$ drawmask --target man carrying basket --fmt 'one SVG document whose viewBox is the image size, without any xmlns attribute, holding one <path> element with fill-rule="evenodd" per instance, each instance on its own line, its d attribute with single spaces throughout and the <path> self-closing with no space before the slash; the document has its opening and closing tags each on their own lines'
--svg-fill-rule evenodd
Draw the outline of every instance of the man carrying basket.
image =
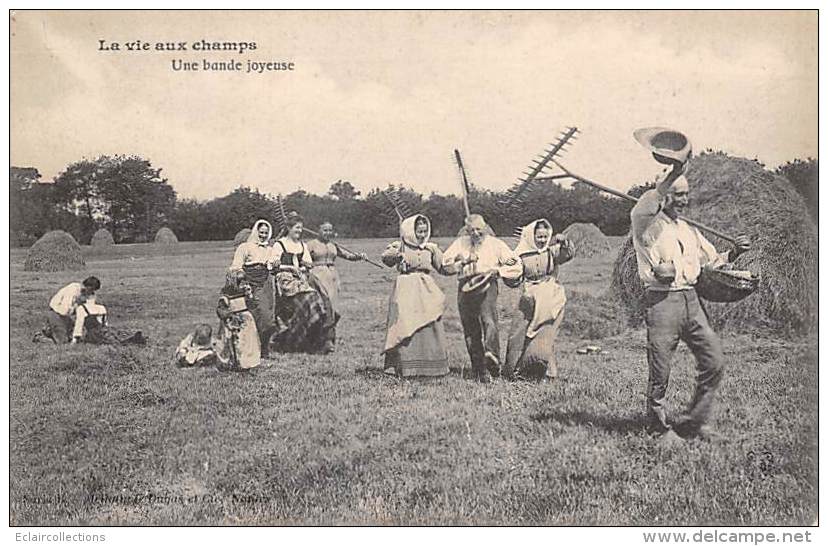
<svg viewBox="0 0 828 546">
<path fill-rule="evenodd" d="M 716 392 L 721 381 L 724 363 L 721 341 L 709 324 L 707 316 L 699 300 L 695 286 L 704 268 L 714 268 L 725 264 L 751 248 L 747 236 L 736 237 L 734 247 L 728 254 L 720 254 L 698 229 L 679 217 L 689 204 L 689 183 L 683 175 L 691 147 L 685 139 L 685 145 L 679 150 L 652 148 L 657 161 L 674 165 L 672 171 L 653 189 L 643 194 L 631 212 L 631 231 L 640 277 L 646 289 L 644 301 L 647 330 L 647 355 L 649 374 L 647 393 L 648 431 L 666 440 L 675 439 L 677 435 L 687 438 L 716 439 L 717 435 L 708 424 Z M 695 356 L 698 370 L 695 392 L 685 415 L 671 426 L 666 417 L 665 400 L 672 358 L 679 341 L 683 340 Z M 636 134 L 636 138 L 643 144 L 654 135 Z"/>
</svg>

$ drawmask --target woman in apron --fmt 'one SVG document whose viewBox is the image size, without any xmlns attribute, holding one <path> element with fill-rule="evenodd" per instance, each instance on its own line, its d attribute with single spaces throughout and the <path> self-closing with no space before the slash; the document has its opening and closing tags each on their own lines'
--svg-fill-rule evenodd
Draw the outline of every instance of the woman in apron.
<svg viewBox="0 0 828 546">
<path fill-rule="evenodd" d="M 313 276 L 308 274 L 313 265 L 312 259 L 307 247 L 302 240 L 303 220 L 299 215 L 289 215 L 286 222 L 287 234 L 276 241 L 273 247 L 274 268 L 277 272 L 276 277 L 277 296 L 276 317 L 278 324 L 278 333 L 273 337 L 272 347 L 280 352 L 301 352 L 326 354 L 332 352 L 334 348 L 336 317 L 330 300 Z"/>
<path fill-rule="evenodd" d="M 345 250 L 332 241 L 334 234 L 333 225 L 329 222 L 324 222 L 319 227 L 319 233 L 318 237 L 307 242 L 307 247 L 311 257 L 313 268 L 311 272 L 319 287 L 329 299 L 337 319 L 341 316 L 339 303 L 340 281 L 335 261 L 338 257 L 350 261 L 357 261 L 365 259 L 365 254 L 358 254 Z"/>
<path fill-rule="evenodd" d="M 522 290 L 517 312 L 511 326 L 503 375 L 510 379 L 529 378 L 548 381 L 556 376 L 557 368 L 554 353 L 555 341 L 563 319 L 566 300 L 564 289 L 557 280 L 558 266 L 574 258 L 575 251 L 571 242 L 562 235 L 554 235 L 551 225 L 546 219 L 539 219 L 523 227 L 520 240 L 515 250 L 523 265 Z"/>
<path fill-rule="evenodd" d="M 434 271 L 441 272 L 442 252 L 437 245 L 429 241 L 431 228 L 429 219 L 423 215 L 415 215 L 403 220 L 400 226 L 401 239 L 390 244 L 382 255 L 382 262 L 390 267 L 395 267 L 399 273 L 389 300 L 386 341 L 384 349 L 386 373 L 395 374 L 400 377 L 423 376 L 443 376 L 449 372 L 443 324 L 441 320 L 444 309 L 445 296 L 431 276 Z"/>
<path fill-rule="evenodd" d="M 274 261 L 273 250 L 271 244 L 272 230 L 271 223 L 261 219 L 255 222 L 248 240 L 237 247 L 230 269 L 234 273 L 243 272 L 244 280 L 249 284 L 252 294 L 247 300 L 248 308 L 255 320 L 258 333 L 260 337 L 260 350 L 262 358 L 267 358 L 269 354 L 269 342 L 275 328 L 274 311 L 274 288 L 271 270 Z"/>
</svg>

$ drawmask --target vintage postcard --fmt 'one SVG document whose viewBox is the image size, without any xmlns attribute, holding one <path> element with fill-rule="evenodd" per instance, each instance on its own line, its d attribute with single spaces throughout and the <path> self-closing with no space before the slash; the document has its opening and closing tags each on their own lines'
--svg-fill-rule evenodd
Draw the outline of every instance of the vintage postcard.
<svg viewBox="0 0 828 546">
<path fill-rule="evenodd" d="M 57 532 L 99 542 L 111 526 L 547 526 L 685 527 L 687 542 L 717 526 L 712 542 L 728 541 L 726 526 L 809 526 L 817 523 L 818 11 L 58 11 L 12 10 L 10 17 L 9 523 L 15 528 L 61 527 L 22 541 L 44 541 Z M 651 529 L 642 542 L 684 541 Z M 795 541 L 796 529 L 778 529 L 776 542 Z"/>
</svg>

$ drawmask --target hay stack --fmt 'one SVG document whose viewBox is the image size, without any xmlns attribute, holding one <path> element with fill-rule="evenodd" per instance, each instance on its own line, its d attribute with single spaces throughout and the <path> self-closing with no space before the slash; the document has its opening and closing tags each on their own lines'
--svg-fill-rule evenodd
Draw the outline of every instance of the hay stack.
<svg viewBox="0 0 828 546">
<path fill-rule="evenodd" d="M 817 230 L 802 198 L 786 179 L 767 171 L 757 162 L 716 152 L 703 154 L 691 160 L 687 175 L 691 188 L 691 206 L 687 215 L 731 235 L 745 233 L 752 239 L 753 250 L 739 257 L 734 264 L 737 269 L 747 269 L 761 275 L 761 283 L 755 294 L 739 302 L 731 304 L 705 303 L 715 327 L 747 332 L 758 327 L 771 329 L 780 333 L 804 333 L 814 330 L 817 324 Z M 632 311 L 639 293 L 637 267 L 630 241 L 621 248 L 616 264 L 613 285 Z M 709 234 L 705 234 L 720 251 L 730 250 L 731 245 Z"/>
<path fill-rule="evenodd" d="M 53 272 L 71 270 L 79 270 L 85 268 L 85 264 L 80 246 L 70 234 L 60 230 L 55 230 L 45 234 L 30 247 L 24 266 L 24 271 L 40 271 Z"/>
<path fill-rule="evenodd" d="M 155 236 L 154 242 L 157 244 L 167 245 L 178 244 L 178 241 L 177 237 L 173 231 L 166 227 L 161 227 L 158 231 Z"/>
<path fill-rule="evenodd" d="M 247 240 L 252 232 L 251 228 L 244 228 L 239 231 L 235 236 L 233 242 L 235 247 L 239 246 L 239 245 Z"/>
<path fill-rule="evenodd" d="M 644 293 L 644 286 L 639 277 L 636 258 L 631 238 L 629 236 L 619 250 L 614 265 L 610 293 L 622 302 L 623 308 L 627 310 L 630 325 L 635 326 L 639 325 L 643 319 L 642 297 Z"/>
<path fill-rule="evenodd" d="M 93 247 L 104 247 L 116 244 L 115 243 L 112 234 L 107 230 L 102 228 L 96 231 L 92 237 L 90 244 Z"/>
<path fill-rule="evenodd" d="M 612 247 L 607 237 L 602 233 L 598 227 L 593 224 L 579 223 L 573 223 L 566 228 L 562 233 L 574 244 L 577 257 L 588 258 L 606 253 L 610 251 Z"/>
</svg>

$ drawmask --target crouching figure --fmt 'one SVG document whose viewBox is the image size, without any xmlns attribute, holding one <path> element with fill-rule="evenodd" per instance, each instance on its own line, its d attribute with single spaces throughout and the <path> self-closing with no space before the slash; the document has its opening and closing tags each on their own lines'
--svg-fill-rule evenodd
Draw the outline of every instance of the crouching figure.
<svg viewBox="0 0 828 546">
<path fill-rule="evenodd" d="M 261 357 L 261 345 L 255 320 L 248 306 L 250 300 L 253 296 L 251 288 L 245 279 L 245 274 L 241 271 L 231 271 L 228 275 L 217 306 L 217 314 L 220 320 L 220 325 L 217 338 L 214 343 L 214 347 L 220 366 L 229 369 L 243 370 L 257 367 L 260 363 Z"/>
</svg>

